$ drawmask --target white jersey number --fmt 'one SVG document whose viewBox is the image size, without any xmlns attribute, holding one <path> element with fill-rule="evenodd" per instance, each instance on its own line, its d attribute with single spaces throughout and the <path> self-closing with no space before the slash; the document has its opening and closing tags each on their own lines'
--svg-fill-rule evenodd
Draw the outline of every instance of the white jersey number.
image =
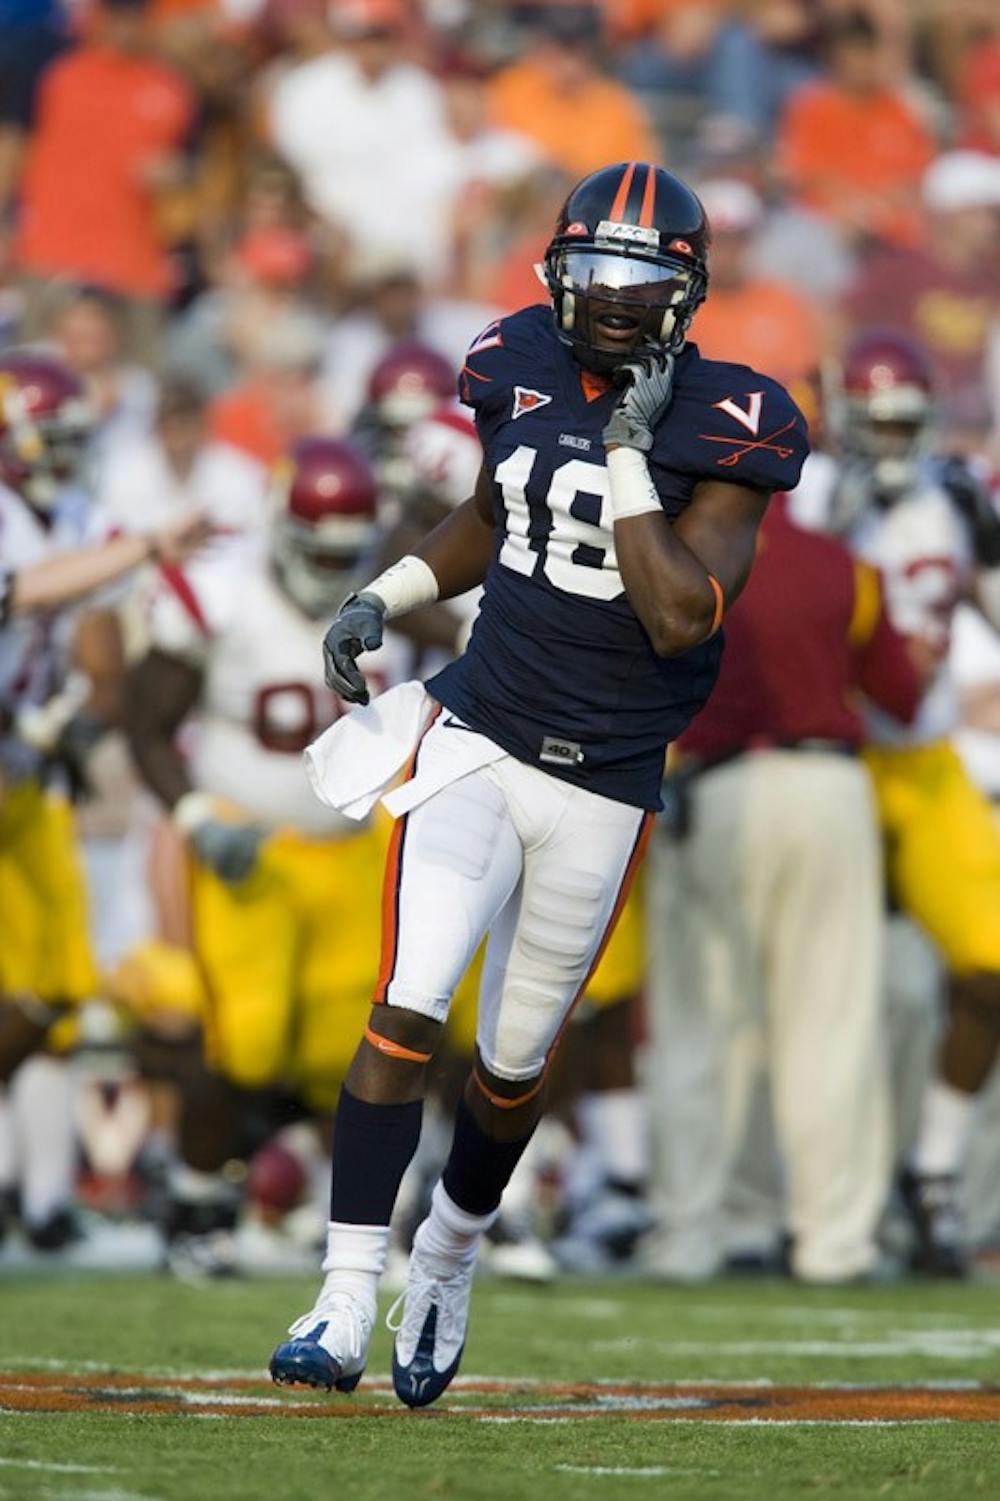
<svg viewBox="0 0 1000 1501">
<path fill-rule="evenodd" d="M 498 557 L 502 566 L 531 577 L 542 558 L 542 569 L 549 582 L 562 591 L 608 602 L 623 592 L 610 531 L 603 523 L 605 503 L 610 493 L 606 467 L 575 458 L 555 468 L 543 503 L 550 516 L 550 529 L 542 538 L 530 538 L 531 511 L 526 491 L 539 453 L 535 448 L 523 445 L 496 467 L 494 477 L 501 490 L 506 514 L 506 536 Z M 597 522 L 585 520 L 573 511 L 582 496 L 598 499 Z"/>
</svg>

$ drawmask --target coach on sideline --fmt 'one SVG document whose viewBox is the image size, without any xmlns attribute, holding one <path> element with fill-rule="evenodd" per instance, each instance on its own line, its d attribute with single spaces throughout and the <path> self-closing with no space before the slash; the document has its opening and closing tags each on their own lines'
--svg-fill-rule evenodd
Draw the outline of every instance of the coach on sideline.
<svg viewBox="0 0 1000 1501">
<path fill-rule="evenodd" d="M 852 701 L 859 688 L 899 719 L 910 720 L 918 702 L 921 677 L 907 644 L 886 619 L 878 574 L 831 538 L 804 531 L 791 521 L 783 496 L 768 509 L 751 582 L 726 620 L 727 646 L 715 694 L 678 743 L 679 797 L 650 854 L 650 1016 L 655 1146 L 663 1225 L 649 1262 L 654 1274 L 692 1281 L 719 1271 L 725 1256 L 722 1214 L 728 1183 L 746 1128 L 757 1069 L 769 1069 L 775 1129 L 783 1164 L 793 1273 L 806 1281 L 825 1282 L 865 1276 L 876 1259 L 875 1233 L 890 1173 L 887 1083 L 881 1035 L 882 868 L 876 814 L 866 772 L 858 757 L 864 730 Z"/>
</svg>

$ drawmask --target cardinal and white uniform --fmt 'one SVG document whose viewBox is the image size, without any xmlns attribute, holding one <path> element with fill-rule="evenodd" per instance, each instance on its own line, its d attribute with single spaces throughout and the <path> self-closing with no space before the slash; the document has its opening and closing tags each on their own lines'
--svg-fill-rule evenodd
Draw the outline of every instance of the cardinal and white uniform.
<svg viewBox="0 0 1000 1501">
<path fill-rule="evenodd" d="M 322 666 L 323 623 L 302 613 L 284 592 L 272 570 L 265 537 L 228 543 L 222 551 L 164 582 L 152 606 L 152 646 L 197 668 L 204 675 L 199 710 L 187 734 L 191 783 L 218 800 L 219 816 L 246 820 L 270 830 L 253 874 L 237 886 L 228 885 L 191 856 L 194 943 L 207 995 L 205 1025 L 209 1059 L 237 1084 L 250 1089 L 285 1081 L 320 1109 L 331 1105 L 356 1044 L 376 982 L 380 894 L 387 842 L 386 826 L 377 820 L 361 828 L 320 804 L 309 786 L 301 752 L 312 739 L 343 712 L 343 704 L 324 684 Z M 364 661 L 373 694 L 384 684 L 395 654 L 393 642 Z"/>
<path fill-rule="evenodd" d="M 611 933 L 640 860 L 659 799 L 665 747 L 703 704 L 715 681 L 722 644 L 718 635 L 677 658 L 658 659 L 626 596 L 615 558 L 602 434 L 619 393 L 583 388 L 579 367 L 558 336 L 550 310 L 537 305 L 490 326 L 471 347 L 460 384 L 461 397 L 473 408 L 495 499 L 496 549 L 467 651 L 426 683 L 430 719 L 405 785 L 386 802 L 397 813 L 387 874 L 380 1000 L 444 1020 L 453 992 L 485 932 L 490 933 L 479 1000 L 478 1045 L 487 1068 L 512 1081 L 535 1079 Z M 796 481 L 806 447 L 804 420 L 780 386 L 745 367 L 707 361 L 689 344 L 677 360 L 672 404 L 657 429 L 649 467 L 668 518 L 685 510 L 700 479 L 717 478 L 768 491 Z M 350 715 L 348 732 L 313 750 L 320 793 L 343 798 L 348 782 L 365 789 L 346 764 L 350 735 L 383 737 L 377 705 Z"/>
<path fill-rule="evenodd" d="M 1000 840 L 989 803 L 972 782 L 951 741 L 958 722 L 957 697 L 946 654 L 956 607 L 973 580 L 975 561 L 969 527 L 928 464 L 916 489 L 888 507 L 868 507 L 845 539 L 854 552 L 883 570 L 891 619 L 901 632 L 926 637 L 942 647 L 943 659 L 912 724 L 906 727 L 873 707 L 866 716 L 870 742 L 866 757 L 874 782 L 887 845 L 888 877 L 899 904 L 929 932 L 955 974 L 1000 970 Z M 795 502 L 795 516 L 808 526 L 828 526 L 838 469 L 833 461 L 823 456 L 811 459 Z"/>
<path fill-rule="evenodd" d="M 16 721 L 45 712 L 66 689 L 74 613 L 65 610 L 0 619 L 0 992 L 35 994 L 47 1001 L 83 1000 L 94 991 L 96 976 L 87 929 L 87 898 L 76 848 L 72 815 L 67 799 L 44 785 L 44 756 L 18 732 Z M 94 525 L 83 493 L 69 488 L 57 501 L 48 528 L 14 490 L 0 484 L 0 578 L 93 539 Z"/>
</svg>

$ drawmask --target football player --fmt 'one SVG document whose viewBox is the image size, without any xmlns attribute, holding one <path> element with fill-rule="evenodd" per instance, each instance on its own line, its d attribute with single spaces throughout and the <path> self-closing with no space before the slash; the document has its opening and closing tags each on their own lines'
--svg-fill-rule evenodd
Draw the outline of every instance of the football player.
<svg viewBox="0 0 1000 1501">
<path fill-rule="evenodd" d="M 659 166 L 635 162 L 599 169 L 571 190 L 543 263 L 552 306 L 531 306 L 486 328 L 468 351 L 459 389 L 475 414 L 485 460 L 473 495 L 418 547 L 344 604 L 325 638 L 329 680 L 344 696 L 364 704 L 368 694 L 355 659 L 379 646 L 386 622 L 415 607 L 486 584 L 467 651 L 427 682 L 423 728 L 406 782 L 387 801 L 397 814 L 385 883 L 382 967 L 375 1005 L 340 1095 L 334 1138 L 331 1223 L 320 1298 L 271 1357 L 273 1379 L 351 1391 L 364 1370 L 395 1193 L 418 1140 L 426 1075 L 455 986 L 485 933 L 490 934 L 481 987 L 475 1063 L 457 1112 L 450 1155 L 414 1244 L 392 1358 L 395 1390 L 412 1407 L 430 1403 L 448 1386 L 462 1357 L 477 1249 L 540 1116 L 548 1057 L 607 940 L 641 859 L 659 795 L 665 747 L 706 700 L 718 669 L 722 615 L 750 575 L 757 529 L 771 491 L 795 485 L 808 444 L 803 419 L 783 388 L 750 368 L 703 360 L 685 334 L 708 285 L 708 226 L 696 194 Z M 389 771 L 387 716 L 412 685 L 403 685 L 379 703 L 348 716 L 312 754 L 329 772 L 318 785 L 335 802 L 357 789 L 361 768 L 345 765 L 350 744 L 370 746 L 372 778 Z"/>
<path fill-rule="evenodd" d="M 66 608 L 151 559 L 178 562 L 205 539 L 202 520 L 188 515 L 159 531 L 94 542 L 87 494 L 77 482 L 78 470 L 92 427 L 92 415 L 76 378 L 55 358 L 15 350 L 0 360 L 0 881 L 3 885 L 3 941 L 0 947 L 0 1081 L 37 1047 L 64 1007 L 89 995 L 95 979 L 85 920 L 86 906 L 68 805 L 58 789 L 61 764 L 70 759 L 90 687 L 71 672 L 78 617 Z"/>
<path fill-rule="evenodd" d="M 93 682 L 105 683 L 117 657 L 100 616 L 67 609 L 151 558 L 175 563 L 205 537 L 203 523 L 190 515 L 159 532 L 88 543 L 97 530 L 77 474 L 94 422 L 78 381 L 60 361 L 39 354 L 14 351 L 0 360 L 0 1083 L 7 1082 L 54 1031 L 63 1043 L 74 1007 L 92 993 L 96 979 L 87 926 L 87 903 L 68 797 L 83 755 L 100 729 Z M 23 1229 L 36 1248 L 59 1252 L 77 1236 L 69 1206 L 75 1157 L 75 1127 L 64 1070 L 53 1060 L 21 1070 L 7 1101 L 0 1128 L 16 1140 Z"/>
<path fill-rule="evenodd" d="M 310 789 L 301 752 L 345 707 L 324 682 L 320 649 L 325 619 L 358 579 L 356 570 L 376 542 L 376 488 L 372 471 L 360 453 L 343 441 L 314 438 L 297 442 L 279 476 L 275 517 L 269 531 L 231 542 L 186 570 L 166 576 L 152 607 L 150 651 L 129 675 L 125 716 L 135 759 L 146 782 L 189 842 L 193 952 L 205 986 L 204 1061 L 183 1071 L 178 1167 L 168 1225 L 168 1261 L 179 1270 L 221 1271 L 228 1259 L 238 1206 L 221 1168 L 246 1150 L 241 1125 L 260 1092 L 284 1089 L 312 1111 L 331 1109 L 377 976 L 376 924 L 387 837 L 380 821 L 361 828 L 319 804 Z M 375 693 L 392 655 L 391 646 L 369 658 L 367 684 Z M 191 718 L 188 756 L 176 737 Z"/>
<path fill-rule="evenodd" d="M 404 504 L 417 478 L 408 438 L 413 427 L 429 418 L 440 405 L 454 396 L 455 376 L 452 366 L 433 348 L 415 339 L 406 339 L 391 346 L 374 367 L 367 383 L 366 400 L 354 423 L 351 436 L 373 462 L 379 486 L 380 519 L 391 526 L 401 517 Z"/>
<path fill-rule="evenodd" d="M 840 395 L 831 402 L 830 424 L 838 456 L 814 455 L 795 500 L 796 514 L 807 524 L 827 526 L 843 535 L 856 553 L 884 571 L 893 623 L 939 661 L 913 724 L 905 727 L 880 710 L 870 710 L 868 758 L 887 842 L 889 883 L 899 904 L 935 941 L 950 971 L 948 1021 L 939 1049 L 937 1076 L 927 1092 L 913 1158 L 901 1176 L 902 1194 L 916 1233 L 914 1269 L 941 1276 L 963 1276 L 965 1268 L 956 1203 L 957 1178 L 974 1101 L 1000 1050 L 1000 840 L 987 799 L 975 788 L 950 740 L 958 721 L 957 697 L 947 661 L 952 618 L 960 600 L 971 597 L 995 624 L 1000 624 L 1000 517 L 972 473 L 962 462 L 934 454 L 934 395 L 929 364 L 920 347 L 900 336 L 875 332 L 858 337 L 845 351 Z"/>
</svg>

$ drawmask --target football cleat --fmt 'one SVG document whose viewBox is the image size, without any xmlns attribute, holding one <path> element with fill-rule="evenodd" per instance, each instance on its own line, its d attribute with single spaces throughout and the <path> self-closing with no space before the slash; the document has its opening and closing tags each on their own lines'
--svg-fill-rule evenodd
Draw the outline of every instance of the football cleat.
<svg viewBox="0 0 1000 1501">
<path fill-rule="evenodd" d="M 431 1256 L 422 1249 L 421 1241 L 426 1222 L 416 1231 L 405 1290 L 388 1311 L 387 1325 L 395 1334 L 392 1369 L 394 1389 L 401 1401 L 412 1408 L 428 1406 L 442 1394 L 457 1373 L 464 1348 L 476 1258 L 474 1254 L 456 1263 Z M 398 1310 L 402 1314 L 395 1323 Z"/>
<path fill-rule="evenodd" d="M 969 1268 L 961 1237 L 961 1220 L 957 1202 L 957 1178 L 952 1174 L 923 1175 L 905 1167 L 899 1178 L 900 1195 L 913 1229 L 915 1241 L 910 1260 L 912 1270 L 932 1277 L 959 1280 L 969 1277 Z"/>
<path fill-rule="evenodd" d="M 272 1379 L 278 1385 L 301 1385 L 348 1393 L 356 1388 L 364 1372 L 375 1314 L 348 1292 L 322 1292 L 314 1308 L 291 1325 L 288 1332 L 293 1337 L 278 1346 L 271 1357 L 269 1368 Z"/>
</svg>

